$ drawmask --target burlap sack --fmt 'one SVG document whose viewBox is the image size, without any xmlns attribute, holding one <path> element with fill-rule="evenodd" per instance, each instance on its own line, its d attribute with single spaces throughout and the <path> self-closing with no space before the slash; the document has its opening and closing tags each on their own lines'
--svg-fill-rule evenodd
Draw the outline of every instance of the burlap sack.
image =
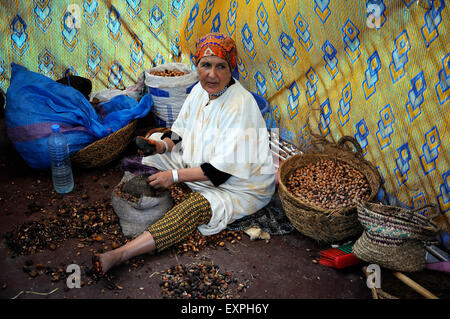
<svg viewBox="0 0 450 319">
<path fill-rule="evenodd" d="M 127 182 L 140 177 L 145 180 L 146 176 L 138 176 L 126 171 L 121 181 L 115 188 L 112 193 L 112 204 L 114 211 L 119 218 L 119 221 L 124 235 L 128 237 L 134 237 L 139 235 L 163 216 L 173 207 L 173 202 L 169 191 L 167 190 L 155 193 L 151 191 L 143 191 L 137 190 L 138 193 L 132 194 L 136 201 L 119 195 L 124 193 L 123 189 Z"/>
</svg>

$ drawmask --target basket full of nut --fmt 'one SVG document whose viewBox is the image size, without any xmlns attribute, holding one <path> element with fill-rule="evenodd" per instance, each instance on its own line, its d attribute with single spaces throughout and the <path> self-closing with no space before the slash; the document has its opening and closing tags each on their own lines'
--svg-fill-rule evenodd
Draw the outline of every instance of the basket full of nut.
<svg viewBox="0 0 450 319">
<path fill-rule="evenodd" d="M 318 241 L 325 242 L 337 242 L 361 234 L 363 229 L 358 220 L 356 206 L 359 201 L 372 201 L 377 195 L 381 182 L 381 177 L 375 166 L 363 158 L 361 147 L 353 137 L 347 136 L 342 137 L 336 144 L 313 134 L 312 141 L 317 150 L 292 156 L 282 163 L 279 170 L 279 194 L 285 213 L 295 228 L 301 233 Z M 356 152 L 345 147 L 346 142 L 350 142 L 355 146 Z"/>
</svg>

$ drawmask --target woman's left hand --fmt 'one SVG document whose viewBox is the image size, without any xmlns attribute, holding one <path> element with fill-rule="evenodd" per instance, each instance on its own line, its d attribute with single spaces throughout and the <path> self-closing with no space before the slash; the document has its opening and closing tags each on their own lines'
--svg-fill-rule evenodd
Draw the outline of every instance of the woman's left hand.
<svg viewBox="0 0 450 319">
<path fill-rule="evenodd" d="M 167 170 L 165 171 L 159 172 L 149 176 L 147 179 L 149 183 L 149 185 L 157 189 L 163 188 L 167 188 L 173 184 L 173 176 L 171 170 Z"/>
</svg>

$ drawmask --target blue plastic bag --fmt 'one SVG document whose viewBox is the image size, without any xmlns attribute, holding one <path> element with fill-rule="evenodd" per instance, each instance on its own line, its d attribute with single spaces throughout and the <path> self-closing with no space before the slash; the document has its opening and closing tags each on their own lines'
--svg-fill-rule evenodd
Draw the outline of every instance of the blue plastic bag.
<svg viewBox="0 0 450 319">
<path fill-rule="evenodd" d="M 69 143 L 69 151 L 71 155 L 95 141 L 104 137 L 122 128 L 135 119 L 144 117 L 151 109 L 153 102 L 149 95 L 143 97 L 139 103 L 135 100 L 126 96 L 118 96 L 103 104 L 107 114 L 104 118 L 98 115 L 88 100 L 84 97 L 82 93 L 72 87 L 61 84 L 45 76 L 28 70 L 22 66 L 11 63 L 11 81 L 7 93 L 5 115 L 8 136 L 16 149 L 29 166 L 36 169 L 47 169 L 51 166 L 47 148 L 47 139 L 51 132 L 51 124 L 59 124 Z"/>
</svg>

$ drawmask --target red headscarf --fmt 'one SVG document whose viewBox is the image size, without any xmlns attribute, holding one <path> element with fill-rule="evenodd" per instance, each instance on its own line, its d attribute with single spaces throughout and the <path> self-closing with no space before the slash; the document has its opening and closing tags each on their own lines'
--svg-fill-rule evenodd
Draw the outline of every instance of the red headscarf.
<svg viewBox="0 0 450 319">
<path fill-rule="evenodd" d="M 231 37 L 218 33 L 210 33 L 201 37 L 197 40 L 195 58 L 196 58 L 195 65 L 197 66 L 201 58 L 208 56 L 216 56 L 228 62 L 231 71 L 233 71 L 237 64 L 236 60 L 237 52 L 236 46 L 234 41 Z"/>
</svg>

